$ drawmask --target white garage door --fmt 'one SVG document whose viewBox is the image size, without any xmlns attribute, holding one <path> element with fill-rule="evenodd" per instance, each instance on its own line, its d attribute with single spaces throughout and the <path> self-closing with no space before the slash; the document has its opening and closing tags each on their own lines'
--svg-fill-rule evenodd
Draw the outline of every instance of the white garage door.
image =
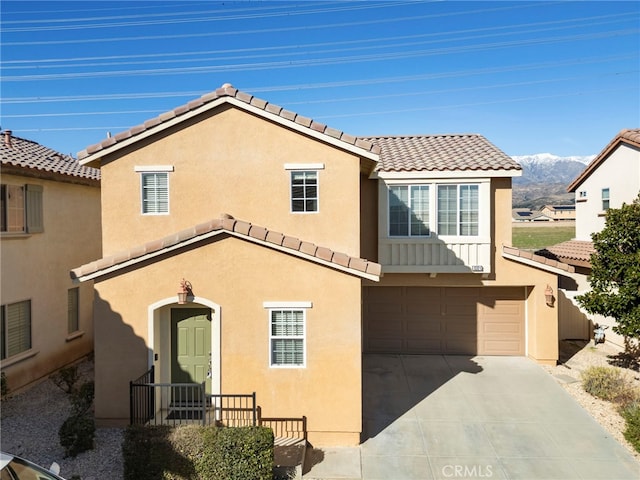
<svg viewBox="0 0 640 480">
<path fill-rule="evenodd" d="M 466 287 L 462 288 L 448 287 L 365 287 L 363 293 L 364 315 L 364 352 L 369 353 L 437 354 L 521 355 L 525 354 L 524 287 Z"/>
</svg>

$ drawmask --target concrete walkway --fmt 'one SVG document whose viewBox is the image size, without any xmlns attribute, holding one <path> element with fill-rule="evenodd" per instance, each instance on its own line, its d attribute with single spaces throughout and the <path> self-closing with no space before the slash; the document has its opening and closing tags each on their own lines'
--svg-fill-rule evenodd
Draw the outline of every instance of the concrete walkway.
<svg viewBox="0 0 640 480">
<path fill-rule="evenodd" d="M 365 441 L 359 447 L 323 449 L 322 458 L 304 475 L 305 479 L 344 480 L 490 479 L 559 480 L 581 479 L 586 480 L 640 480 L 640 464 L 571 398 L 545 370 L 527 358 L 517 357 L 413 356 L 365 355 L 363 383 Z"/>
</svg>

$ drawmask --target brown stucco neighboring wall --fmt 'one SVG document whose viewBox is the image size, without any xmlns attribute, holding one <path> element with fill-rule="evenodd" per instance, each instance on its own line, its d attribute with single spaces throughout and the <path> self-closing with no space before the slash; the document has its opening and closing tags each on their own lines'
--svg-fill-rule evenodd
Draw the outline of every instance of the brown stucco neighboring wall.
<svg viewBox="0 0 640 480">
<path fill-rule="evenodd" d="M 320 245 L 325 245 L 352 256 L 359 256 L 360 240 L 359 197 L 360 160 L 357 156 L 238 109 L 226 106 L 161 133 L 136 145 L 143 148 L 129 148 L 120 152 L 126 156 L 106 159 L 101 167 L 103 188 L 103 228 L 104 253 L 108 255 L 203 222 L 223 212 Z M 133 171 L 136 166 L 159 166 L 173 166 L 174 171 L 169 174 L 170 202 L 170 215 L 141 215 L 140 174 Z M 290 214 L 290 171 L 285 169 L 285 164 L 325 164 L 319 171 L 319 212 Z"/>
<path fill-rule="evenodd" d="M 92 281 L 75 286 L 69 276 L 70 269 L 101 256 L 100 190 L 95 186 L 89 186 L 3 174 L 2 179 L 3 184 L 30 184 L 41 185 L 43 189 L 43 210 L 44 232 L 24 235 L 1 235 L 1 303 L 5 305 L 31 299 L 31 350 L 2 361 L 2 371 L 6 373 L 10 390 L 15 391 L 90 353 L 93 348 L 93 321 L 92 317 L 93 291 Z M 70 336 L 68 332 L 67 289 L 79 286 L 79 323 L 82 334 Z"/>
<path fill-rule="evenodd" d="M 96 283 L 99 299 L 96 309 L 96 334 L 100 339 L 96 348 L 96 417 L 101 424 L 126 423 L 129 415 L 128 382 L 146 370 L 149 350 L 149 305 L 176 295 L 178 284 L 183 277 L 192 283 L 194 295 L 220 305 L 221 337 L 221 388 L 223 393 L 255 393 L 264 417 L 299 417 L 306 414 L 308 420 L 309 440 L 315 445 L 354 445 L 359 442 L 361 429 L 361 331 L 360 322 L 361 280 L 354 276 L 232 237 L 217 237 L 212 242 L 151 263 Z M 278 369 L 269 367 L 269 348 L 268 311 L 262 302 L 293 302 L 312 301 L 312 307 L 307 310 L 306 336 L 307 368 Z M 154 351 L 161 357 L 169 353 Z"/>
</svg>

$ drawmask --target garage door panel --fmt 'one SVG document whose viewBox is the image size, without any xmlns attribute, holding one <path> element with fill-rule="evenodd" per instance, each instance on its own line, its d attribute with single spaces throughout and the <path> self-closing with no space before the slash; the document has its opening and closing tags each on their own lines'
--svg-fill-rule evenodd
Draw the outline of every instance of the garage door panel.
<svg viewBox="0 0 640 480">
<path fill-rule="evenodd" d="M 364 311 L 364 352 L 379 353 L 521 355 L 525 354 L 524 331 L 524 307 L 525 289 L 520 287 L 466 287 L 462 288 L 448 287 L 366 287 Z"/>
</svg>

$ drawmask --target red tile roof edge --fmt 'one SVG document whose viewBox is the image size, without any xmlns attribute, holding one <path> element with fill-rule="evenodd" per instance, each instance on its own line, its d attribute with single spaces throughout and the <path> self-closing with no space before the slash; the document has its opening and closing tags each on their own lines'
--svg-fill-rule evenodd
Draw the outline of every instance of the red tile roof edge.
<svg viewBox="0 0 640 480">
<path fill-rule="evenodd" d="M 604 161 L 615 148 L 619 145 L 625 143 L 635 147 L 640 148 L 640 128 L 634 129 L 624 129 L 619 132 L 617 136 L 610 141 L 604 148 L 567 187 L 567 192 L 574 192 Z"/>
<path fill-rule="evenodd" d="M 168 121 L 222 98 L 233 98 L 253 107 L 278 116 L 310 130 L 325 135 L 333 140 L 338 140 L 371 153 L 380 154 L 380 148 L 371 142 L 366 141 L 320 123 L 291 111 L 286 110 L 281 107 L 258 98 L 237 89 L 230 84 L 226 83 L 219 88 L 198 98 L 144 122 L 127 130 L 105 139 L 98 143 L 89 146 L 78 153 L 78 158 L 82 160 L 113 145 L 152 129 Z"/>
<path fill-rule="evenodd" d="M 314 260 L 335 265 L 336 268 L 347 269 L 371 276 L 380 277 L 382 268 L 380 264 L 339 252 L 277 232 L 244 221 L 238 220 L 227 214 L 223 214 L 220 218 L 210 220 L 159 239 L 150 241 L 127 250 L 110 255 L 71 270 L 70 274 L 72 279 L 79 280 L 83 277 L 96 274 L 103 270 L 109 269 L 113 267 L 122 267 L 125 263 L 137 260 L 147 255 L 159 253 L 168 248 L 177 247 L 190 240 L 194 240 L 217 231 L 223 231 L 247 240 L 267 245 L 271 244 L 279 249 L 296 254 L 301 254 Z"/>
<path fill-rule="evenodd" d="M 574 266 L 555 260 L 543 256 L 529 251 L 519 249 L 515 247 L 503 245 L 503 253 L 531 261 L 540 265 L 540 268 L 551 267 L 574 274 L 575 270 Z"/>
</svg>

